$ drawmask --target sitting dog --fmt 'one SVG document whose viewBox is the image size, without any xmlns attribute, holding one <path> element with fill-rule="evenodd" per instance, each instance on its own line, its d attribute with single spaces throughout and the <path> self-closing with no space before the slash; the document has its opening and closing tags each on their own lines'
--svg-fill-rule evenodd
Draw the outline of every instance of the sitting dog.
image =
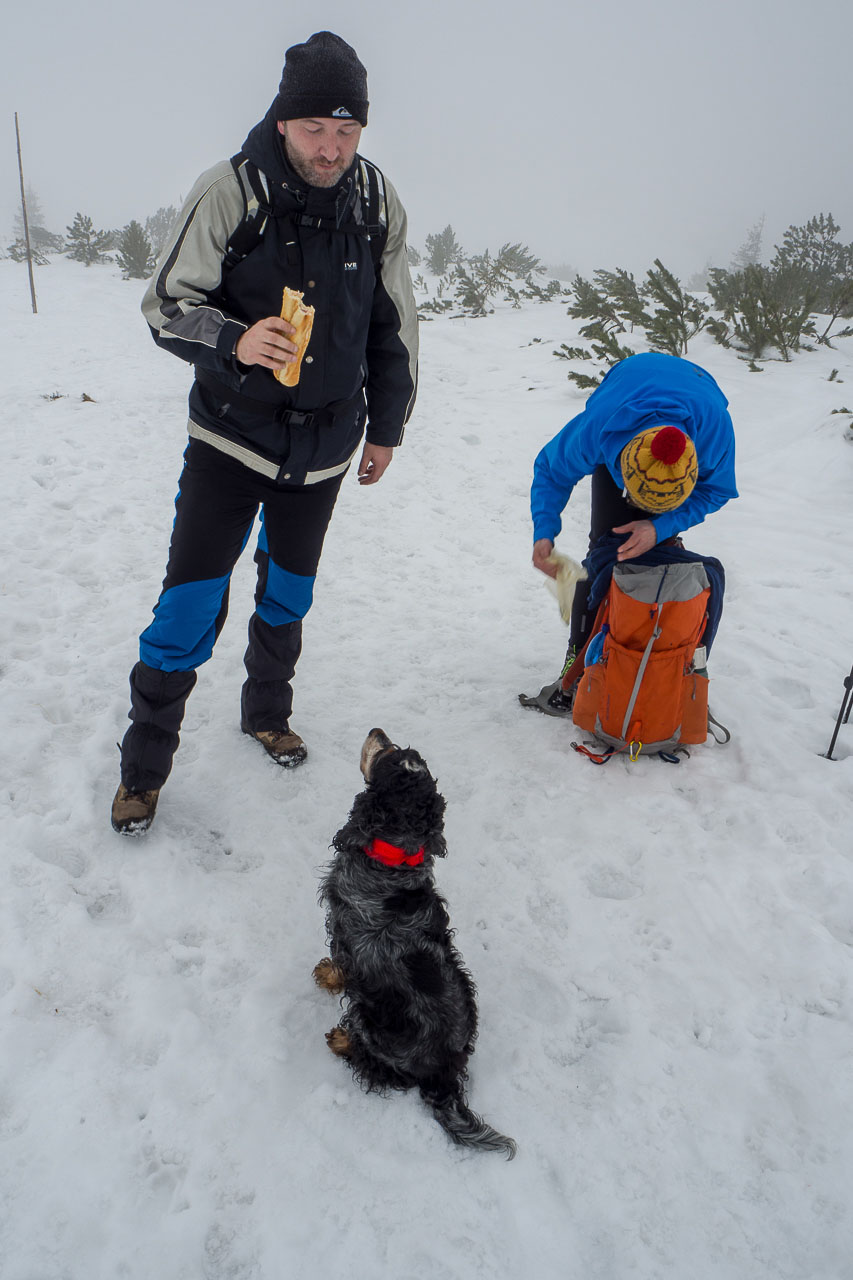
<svg viewBox="0 0 853 1280">
<path fill-rule="evenodd" d="M 330 992 L 344 995 L 346 1014 L 326 1038 L 331 1050 L 348 1061 L 356 1078 L 368 1091 L 417 1088 L 455 1144 L 514 1155 L 516 1143 L 493 1129 L 467 1107 L 464 1085 L 477 1031 L 475 987 L 451 941 L 452 934 L 445 903 L 433 885 L 433 859 L 447 854 L 442 825 L 445 803 L 422 757 L 415 750 L 396 747 L 381 728 L 370 732 L 362 748 L 361 769 L 368 786 L 356 798 L 346 824 L 332 839 L 336 855 L 321 886 L 320 900 L 326 904 L 331 955 L 314 967 L 315 982 Z"/>
</svg>

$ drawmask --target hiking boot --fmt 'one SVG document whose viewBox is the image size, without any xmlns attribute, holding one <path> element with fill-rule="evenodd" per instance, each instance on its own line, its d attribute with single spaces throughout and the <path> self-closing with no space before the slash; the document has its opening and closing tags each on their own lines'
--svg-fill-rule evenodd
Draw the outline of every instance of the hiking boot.
<svg viewBox="0 0 853 1280">
<path fill-rule="evenodd" d="M 576 659 L 579 652 L 579 646 L 571 642 L 568 646 L 563 666 L 561 672 L 561 677 L 565 675 Z"/>
<path fill-rule="evenodd" d="M 117 833 L 125 835 L 140 835 L 146 832 L 153 822 L 160 791 L 156 789 L 135 792 L 127 789 L 124 784 L 120 784 L 113 800 L 111 812 L 111 825 Z"/>
<path fill-rule="evenodd" d="M 266 751 L 277 764 L 287 768 L 295 767 L 303 763 L 307 755 L 307 749 L 302 739 L 294 732 L 286 728 L 282 730 L 264 730 L 258 731 L 244 730 L 248 735 L 259 741 Z"/>
<path fill-rule="evenodd" d="M 577 684 L 573 684 L 567 692 L 562 689 L 561 682 L 558 685 L 547 699 L 547 705 L 551 710 L 551 714 L 562 715 L 570 715 L 572 711 Z"/>
</svg>

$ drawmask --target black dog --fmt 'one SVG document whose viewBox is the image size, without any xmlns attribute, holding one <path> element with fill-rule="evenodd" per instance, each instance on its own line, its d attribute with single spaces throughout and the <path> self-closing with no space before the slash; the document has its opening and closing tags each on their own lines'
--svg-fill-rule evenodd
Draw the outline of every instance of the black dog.
<svg viewBox="0 0 853 1280">
<path fill-rule="evenodd" d="M 362 748 L 361 767 L 368 786 L 356 798 L 348 820 L 332 841 L 337 854 L 323 882 L 319 899 L 326 904 L 331 954 L 313 970 L 317 985 L 345 997 L 346 1011 L 340 1023 L 326 1037 L 332 1051 L 348 1061 L 355 1076 L 368 1091 L 417 1088 L 453 1141 L 461 1145 L 515 1155 L 516 1143 L 493 1129 L 467 1107 L 464 1090 L 468 1059 L 473 1050 L 478 1025 L 474 985 L 451 941 L 452 933 L 446 906 L 433 884 L 433 858 L 446 856 L 443 823 L 445 803 L 422 757 L 415 750 L 397 748 L 381 729 L 372 729 Z"/>
</svg>

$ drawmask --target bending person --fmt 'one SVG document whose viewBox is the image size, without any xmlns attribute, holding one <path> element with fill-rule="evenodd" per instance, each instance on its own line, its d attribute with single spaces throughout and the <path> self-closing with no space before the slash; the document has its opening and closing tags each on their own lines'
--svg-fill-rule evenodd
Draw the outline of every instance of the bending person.
<svg viewBox="0 0 853 1280">
<path fill-rule="evenodd" d="M 625 535 L 616 555 L 619 561 L 632 559 L 699 523 L 737 495 L 734 467 L 734 432 L 725 396 L 708 372 L 686 360 L 666 354 L 654 353 L 634 355 L 613 366 L 588 400 L 586 406 L 538 453 L 530 496 L 534 530 L 533 563 L 543 573 L 556 578 L 556 567 L 549 559 L 562 526 L 560 517 L 579 479 L 592 476 L 590 550 L 604 533 Z M 580 582 L 575 592 L 564 674 L 585 644 L 594 620 L 587 608 L 589 583 Z M 559 682 L 543 709 L 555 714 L 571 714 L 572 695 L 561 692 Z"/>
</svg>

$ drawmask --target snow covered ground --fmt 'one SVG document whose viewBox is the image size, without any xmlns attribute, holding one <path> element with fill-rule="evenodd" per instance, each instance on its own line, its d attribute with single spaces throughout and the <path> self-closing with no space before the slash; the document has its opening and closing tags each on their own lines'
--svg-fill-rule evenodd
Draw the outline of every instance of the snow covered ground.
<svg viewBox="0 0 853 1280">
<path fill-rule="evenodd" d="M 122 841 L 108 826 L 131 667 L 162 578 L 185 428 L 188 369 L 153 346 L 138 310 L 140 289 L 110 269 L 56 261 L 37 273 L 40 315 L 31 316 L 24 267 L 0 261 L 4 549 L 0 590 L 2 872 L 0 878 L 0 1268 L 1 1280 L 313 1280 L 336 1274 L 387 1280 L 846 1280 L 853 1272 L 853 856 L 853 723 L 841 731 L 835 763 L 823 759 L 853 657 L 850 417 L 830 412 L 853 403 L 853 340 L 753 373 L 730 352 L 695 338 L 689 356 L 710 369 L 729 397 L 738 435 L 739 500 L 688 536 L 688 546 L 720 557 L 729 573 L 726 607 L 712 660 L 711 707 L 734 734 L 730 746 L 706 745 L 677 767 L 642 758 L 597 768 L 571 751 L 572 726 L 521 709 L 515 697 L 557 675 L 567 634 L 531 564 L 527 495 L 534 453 L 584 402 L 551 351 L 578 336 L 560 301 L 478 319 L 424 322 L 421 397 L 403 449 L 377 488 L 346 481 L 328 540 L 297 678 L 294 726 L 310 743 L 308 764 L 282 772 L 238 730 L 241 660 L 253 589 L 250 553 L 235 571 L 230 620 L 190 702 L 177 763 L 148 838 Z M 357 752 L 373 724 L 426 755 L 448 801 L 449 858 L 437 869 L 463 953 L 479 987 L 481 1032 L 469 1083 L 472 1104 L 520 1145 L 515 1162 L 456 1151 L 414 1096 L 365 1097 L 323 1043 L 338 1008 L 310 979 L 325 942 L 316 884 L 360 781 Z M 583 555 L 588 511 L 581 489 L 568 508 L 559 550 Z"/>
</svg>

